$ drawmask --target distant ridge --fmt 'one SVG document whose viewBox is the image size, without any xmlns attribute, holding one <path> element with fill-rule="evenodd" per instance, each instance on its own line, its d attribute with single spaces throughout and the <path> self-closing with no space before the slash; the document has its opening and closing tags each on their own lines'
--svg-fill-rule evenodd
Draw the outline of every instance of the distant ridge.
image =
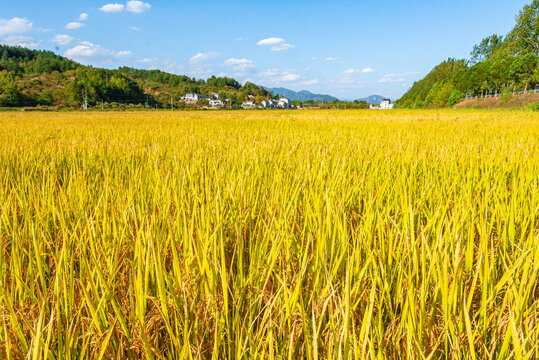
<svg viewBox="0 0 539 360">
<path fill-rule="evenodd" d="M 302 102 L 311 100 L 316 101 L 325 101 L 329 102 L 334 100 L 338 100 L 337 98 L 329 95 L 319 94 L 314 94 L 308 91 L 304 90 L 297 92 L 289 89 L 283 88 L 270 88 L 264 87 L 266 90 L 271 91 L 276 94 L 283 96 L 293 101 L 300 101 Z"/>
<path fill-rule="evenodd" d="M 387 99 L 389 98 L 379 95 L 372 95 L 362 99 L 358 99 L 361 101 L 364 101 L 368 103 L 368 104 L 379 105 L 383 99 Z"/>
</svg>

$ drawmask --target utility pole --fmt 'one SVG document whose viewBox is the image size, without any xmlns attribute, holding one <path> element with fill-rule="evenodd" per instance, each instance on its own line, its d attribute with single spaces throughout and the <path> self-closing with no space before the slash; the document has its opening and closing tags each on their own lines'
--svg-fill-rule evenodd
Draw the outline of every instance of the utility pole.
<svg viewBox="0 0 539 360">
<path fill-rule="evenodd" d="M 87 99 L 87 91 L 86 86 L 83 91 L 83 96 L 84 100 L 83 105 L 83 110 L 86 111 L 87 111 L 88 104 Z"/>
</svg>

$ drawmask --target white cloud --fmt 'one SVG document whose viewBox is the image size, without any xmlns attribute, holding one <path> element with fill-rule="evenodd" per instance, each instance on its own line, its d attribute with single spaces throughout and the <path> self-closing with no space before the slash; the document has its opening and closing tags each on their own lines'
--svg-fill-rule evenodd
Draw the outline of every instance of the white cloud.
<svg viewBox="0 0 539 360">
<path fill-rule="evenodd" d="M 360 84 L 363 84 L 357 79 L 359 74 L 363 72 L 357 69 L 355 69 L 351 68 L 344 71 L 342 76 L 333 79 L 332 82 L 340 84 L 345 85 L 348 87 L 356 87 Z"/>
<path fill-rule="evenodd" d="M 372 68 L 368 67 L 363 69 L 362 68 L 361 73 L 373 73 L 376 71 Z"/>
<path fill-rule="evenodd" d="M 417 75 L 420 73 L 418 72 L 407 72 L 399 75 L 402 76 L 406 76 L 404 77 L 410 76 Z"/>
<path fill-rule="evenodd" d="M 214 52 L 210 52 L 208 53 L 199 53 L 190 58 L 189 63 L 189 64 L 193 65 L 195 64 L 199 64 L 211 58 L 219 57 L 218 56 L 218 54 Z"/>
<path fill-rule="evenodd" d="M 166 58 L 162 60 L 162 65 L 159 65 L 159 64 L 155 66 L 155 69 L 159 69 L 170 73 L 176 74 L 176 72 L 183 69 L 183 66 L 176 63 L 176 62 L 169 58 Z M 148 69 L 153 69 L 153 66 Z"/>
<path fill-rule="evenodd" d="M 300 84 L 304 85 L 308 85 L 307 86 L 311 85 L 315 85 L 319 83 L 320 82 L 319 79 L 313 79 L 311 80 L 305 81 Z"/>
<path fill-rule="evenodd" d="M 240 59 L 234 58 L 230 58 L 223 63 L 223 65 L 228 66 L 232 66 L 234 70 L 240 73 L 242 73 L 246 72 L 251 69 L 256 68 L 253 64 L 252 60 L 251 60 L 244 58 Z"/>
<path fill-rule="evenodd" d="M 137 31 L 142 30 L 138 27 L 131 26 L 133 27 L 128 27 L 129 30 Z"/>
<path fill-rule="evenodd" d="M 385 75 L 387 76 L 382 77 L 379 81 L 379 83 L 392 83 L 399 82 L 403 82 L 406 80 L 403 78 L 396 78 L 392 77 Z"/>
<path fill-rule="evenodd" d="M 300 75 L 292 73 L 286 72 L 276 79 L 277 81 L 286 82 L 291 82 L 296 81 L 300 79 Z"/>
<path fill-rule="evenodd" d="M 52 40 L 52 42 L 57 43 L 55 44 L 66 46 L 64 45 L 69 45 L 74 39 L 72 36 L 64 34 L 57 34 Z"/>
<path fill-rule="evenodd" d="M 100 46 L 87 41 L 83 41 L 73 48 L 69 49 L 65 52 L 65 56 L 80 62 L 86 63 L 93 62 L 111 63 L 115 60 L 117 60 L 131 56 L 133 54 L 129 51 L 121 51 L 115 52 L 104 48 Z"/>
<path fill-rule="evenodd" d="M 77 29 L 85 26 L 85 24 L 78 22 L 69 22 L 65 27 L 65 28 L 70 30 L 75 29 Z"/>
<path fill-rule="evenodd" d="M 363 72 L 357 69 L 350 68 L 344 71 L 343 72 L 343 76 L 335 79 L 339 84 L 343 84 L 349 86 L 356 86 L 361 82 L 358 82 L 357 78 L 359 74 Z"/>
<path fill-rule="evenodd" d="M 189 70 L 189 74 L 192 76 L 201 77 L 208 76 L 215 73 L 213 69 L 205 68 L 197 68 Z"/>
<path fill-rule="evenodd" d="M 323 60 L 326 62 L 330 62 L 342 64 L 345 62 L 336 57 L 328 57 Z"/>
<path fill-rule="evenodd" d="M 31 30 L 33 26 L 32 22 L 25 18 L 14 17 L 8 20 L 4 19 L 0 19 L 0 36 L 23 33 Z"/>
<path fill-rule="evenodd" d="M 406 81 L 405 77 L 416 75 L 419 73 L 417 72 L 405 72 L 407 73 L 397 74 L 387 74 L 382 77 L 378 82 L 381 83 L 401 83 Z"/>
<path fill-rule="evenodd" d="M 78 19 L 78 21 L 83 21 L 87 20 L 89 16 L 88 15 L 87 13 L 81 13 Z"/>
<path fill-rule="evenodd" d="M 230 58 L 224 62 L 224 65 L 228 66 L 245 65 L 250 65 L 252 64 L 252 60 L 250 60 L 243 58 L 242 59 Z"/>
<path fill-rule="evenodd" d="M 295 82 L 301 79 L 301 77 L 299 74 L 289 71 L 281 71 L 276 68 L 272 68 L 258 74 L 261 78 L 260 82 L 270 83 L 273 84 L 277 84 L 285 82 L 289 83 L 290 82 Z M 312 85 L 313 83 L 305 82 L 301 84 Z"/>
<path fill-rule="evenodd" d="M 237 40 L 236 41 L 240 42 L 238 41 L 244 41 L 248 39 L 244 37 L 239 37 L 235 39 Z"/>
<path fill-rule="evenodd" d="M 130 12 L 137 13 L 142 13 L 142 12 L 150 10 L 151 6 L 149 3 L 144 3 L 143 1 L 133 0 L 131 1 L 127 1 L 127 3 L 126 10 Z"/>
<path fill-rule="evenodd" d="M 264 45 L 275 45 L 280 44 L 285 42 L 285 40 L 281 38 L 271 37 L 273 38 L 269 38 L 261 40 L 258 43 L 257 41 L 257 45 L 261 46 Z"/>
<path fill-rule="evenodd" d="M 270 38 L 264 39 L 257 42 L 257 45 L 262 46 L 271 46 L 271 50 L 274 51 L 285 51 L 294 47 L 295 46 L 288 43 L 282 38 L 272 37 Z"/>
<path fill-rule="evenodd" d="M 14 46 L 18 46 L 30 49 L 36 49 L 39 45 L 42 42 L 34 42 L 33 38 L 21 35 L 11 35 L 1 39 L 1 42 L 7 45 Z"/>
<path fill-rule="evenodd" d="M 354 75 L 358 73 L 360 72 L 356 69 L 348 69 L 343 72 L 343 73 L 347 75 Z"/>
<path fill-rule="evenodd" d="M 111 3 L 105 5 L 98 9 L 101 10 L 99 11 L 110 13 L 116 13 L 121 12 L 124 10 L 125 6 L 122 4 L 115 3 Z"/>
<path fill-rule="evenodd" d="M 272 51 L 285 51 L 295 47 L 296 46 L 287 43 L 283 43 L 283 44 L 276 45 L 271 48 Z"/>
<path fill-rule="evenodd" d="M 280 69 L 274 68 L 273 69 L 269 69 L 259 74 L 261 76 L 265 78 L 273 77 L 278 75 L 280 73 L 279 70 Z"/>
<path fill-rule="evenodd" d="M 145 58 L 137 60 L 134 62 L 144 64 L 153 63 L 157 62 L 158 59 L 155 57 L 153 58 Z"/>
</svg>

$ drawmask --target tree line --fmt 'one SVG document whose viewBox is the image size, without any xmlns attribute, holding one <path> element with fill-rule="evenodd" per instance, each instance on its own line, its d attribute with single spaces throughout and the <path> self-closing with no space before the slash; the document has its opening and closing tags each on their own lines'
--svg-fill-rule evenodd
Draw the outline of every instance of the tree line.
<svg viewBox="0 0 539 360">
<path fill-rule="evenodd" d="M 157 70 L 145 70 L 123 67 L 113 70 L 85 66 L 49 51 L 42 51 L 4 45 L 0 45 L 0 107 L 27 107 L 42 106 L 60 108 L 79 108 L 86 98 L 89 105 L 101 106 L 105 103 L 133 104 L 157 106 L 161 108 L 170 106 L 171 100 L 181 107 L 179 100 L 189 92 L 209 95 L 216 92 L 222 98 L 237 104 L 253 95 L 259 99 L 269 98 L 273 95 L 264 89 L 251 83 L 241 84 L 233 78 L 213 76 L 206 80 L 192 78 L 184 75 L 176 75 Z"/>
<path fill-rule="evenodd" d="M 451 106 L 459 102 L 466 96 L 477 96 L 507 94 L 513 94 L 518 91 L 526 92 L 539 84 L 539 0 L 534 0 L 520 11 L 516 18 L 516 23 L 513 29 L 505 36 L 496 34 L 486 37 L 478 44 L 474 46 L 469 59 L 448 59 L 437 66 L 423 79 L 415 83 L 407 93 L 395 103 L 400 108 L 436 107 Z"/>
</svg>

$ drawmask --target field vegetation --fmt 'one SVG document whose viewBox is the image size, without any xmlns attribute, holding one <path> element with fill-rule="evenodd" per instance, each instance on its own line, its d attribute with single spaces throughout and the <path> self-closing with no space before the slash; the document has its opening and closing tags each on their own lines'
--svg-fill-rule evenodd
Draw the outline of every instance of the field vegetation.
<svg viewBox="0 0 539 360">
<path fill-rule="evenodd" d="M 539 113 L 404 110 L 391 112 L 374 111 L 55 113 L 0 113 L 0 358 L 7 359 L 175 359 L 351 359 L 411 358 L 416 359 L 539 359 Z"/>
</svg>

